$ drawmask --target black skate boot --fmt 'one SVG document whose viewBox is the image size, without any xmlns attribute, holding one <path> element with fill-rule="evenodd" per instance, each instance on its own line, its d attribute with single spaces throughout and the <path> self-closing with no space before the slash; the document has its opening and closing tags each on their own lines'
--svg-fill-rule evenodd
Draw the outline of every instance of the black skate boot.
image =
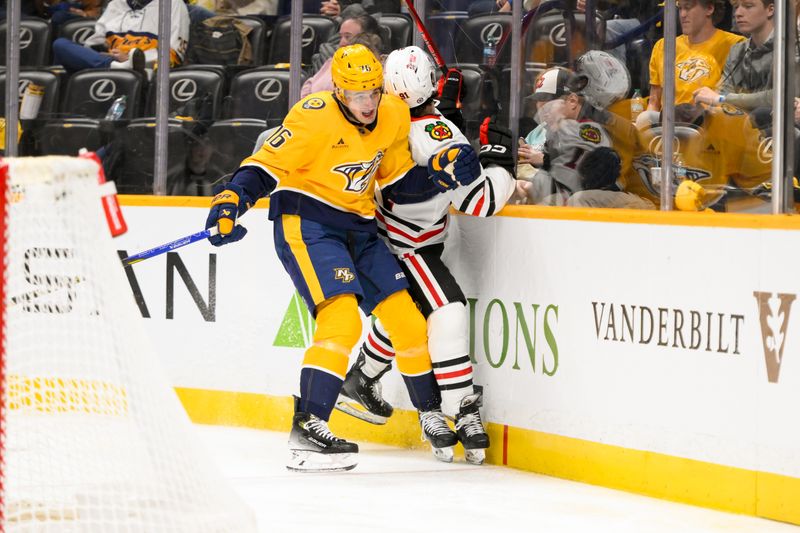
<svg viewBox="0 0 800 533">
<path fill-rule="evenodd" d="M 453 449 L 459 440 L 456 433 L 451 430 L 448 424 L 445 416 L 440 409 L 426 411 L 419 411 L 419 418 L 422 430 L 422 439 L 430 442 L 434 456 L 439 460 L 445 462 L 452 462 L 454 454 Z"/>
<path fill-rule="evenodd" d="M 393 413 L 393 407 L 382 398 L 382 388 L 379 380 L 392 366 L 387 366 L 379 375 L 374 378 L 367 377 L 362 370 L 365 363 L 365 353 L 361 351 L 356 361 L 347 374 L 342 386 L 335 408 L 359 419 L 375 424 L 385 424 L 387 420 Z"/>
<path fill-rule="evenodd" d="M 485 459 L 485 449 L 489 447 L 490 441 L 488 434 L 486 433 L 481 421 L 479 409 L 481 402 L 481 393 L 475 393 L 466 396 L 461 400 L 459 411 L 455 418 L 455 426 L 459 440 L 461 441 L 465 450 L 465 458 L 468 463 L 481 465 Z"/>
<path fill-rule="evenodd" d="M 331 433 L 326 422 L 312 414 L 299 411 L 299 398 L 295 397 L 295 412 L 289 441 L 290 458 L 286 468 L 293 471 L 312 472 L 325 472 L 350 470 L 356 466 L 357 462 L 358 445 L 337 437 Z"/>
</svg>

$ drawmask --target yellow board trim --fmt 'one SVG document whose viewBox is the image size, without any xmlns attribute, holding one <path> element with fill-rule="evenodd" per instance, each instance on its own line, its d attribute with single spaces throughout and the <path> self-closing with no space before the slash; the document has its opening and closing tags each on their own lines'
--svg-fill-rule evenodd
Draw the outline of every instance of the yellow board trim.
<svg viewBox="0 0 800 533">
<path fill-rule="evenodd" d="M 487 462 L 572 480 L 708 508 L 761 517 L 800 525 L 800 479 L 622 447 L 490 423 L 487 429 L 493 444 L 487 451 Z M 269 396 L 260 394 L 177 388 L 177 393 L 194 423 L 234 426 L 289 432 L 293 410 L 291 398 Z M 396 410 L 385 426 L 376 426 L 335 411 L 329 425 L 336 434 L 349 439 L 375 442 L 406 448 L 424 448 L 428 446 L 421 441 L 416 411 Z"/>
<path fill-rule="evenodd" d="M 509 205 L 495 216 L 549 220 L 561 220 L 651 225 L 756 229 L 800 230 L 800 216 L 792 215 L 759 215 L 730 213 L 684 212 L 675 211 L 667 212 L 644 210 L 531 206 L 519 206 Z M 207 197 L 131 195 L 119 195 L 119 202 L 124 206 L 180 207 L 210 207 L 211 199 Z M 257 202 L 254 208 L 265 209 L 269 207 L 268 198 L 263 198 Z"/>
</svg>

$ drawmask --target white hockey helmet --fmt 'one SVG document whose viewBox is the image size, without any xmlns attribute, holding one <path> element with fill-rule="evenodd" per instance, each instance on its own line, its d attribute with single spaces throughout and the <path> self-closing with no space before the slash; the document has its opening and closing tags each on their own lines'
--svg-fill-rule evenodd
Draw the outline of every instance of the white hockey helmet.
<svg viewBox="0 0 800 533">
<path fill-rule="evenodd" d="M 576 62 L 576 73 L 586 76 L 588 82 L 582 93 L 591 104 L 599 108 L 605 108 L 627 96 L 631 85 L 630 75 L 625 65 L 610 53 L 596 50 L 592 50 L 581 55 Z"/>
<path fill-rule="evenodd" d="M 419 47 L 409 46 L 391 52 L 384 62 L 384 85 L 386 93 L 395 95 L 404 100 L 411 109 L 415 108 L 426 102 L 435 92 L 438 78 L 438 71 L 430 55 Z"/>
</svg>

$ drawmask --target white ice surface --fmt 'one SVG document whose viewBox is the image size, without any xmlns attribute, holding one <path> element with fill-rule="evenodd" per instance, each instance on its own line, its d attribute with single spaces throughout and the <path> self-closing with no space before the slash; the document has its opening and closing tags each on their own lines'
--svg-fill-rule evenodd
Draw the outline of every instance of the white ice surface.
<svg viewBox="0 0 800 533">
<path fill-rule="evenodd" d="M 747 533 L 799 533 L 800 527 L 767 520 L 704 509 L 496 466 L 473 466 L 462 463 L 446 464 L 438 462 L 427 452 L 406 450 L 372 444 L 360 444 L 359 464 L 352 472 L 317 474 L 292 473 L 285 469 L 287 434 L 244 429 L 196 426 L 197 434 L 234 488 L 256 513 L 260 532 L 381 533 L 399 532 L 464 533 L 474 532 L 599 533 L 674 533 L 726 532 Z"/>
</svg>

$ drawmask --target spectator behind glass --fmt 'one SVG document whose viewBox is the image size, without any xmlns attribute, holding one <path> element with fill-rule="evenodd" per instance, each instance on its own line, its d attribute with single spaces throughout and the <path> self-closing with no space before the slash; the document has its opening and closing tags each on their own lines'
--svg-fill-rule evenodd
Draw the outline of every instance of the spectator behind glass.
<svg viewBox="0 0 800 533">
<path fill-rule="evenodd" d="M 102 9 L 102 0 L 59 1 L 57 0 L 49 3 L 41 0 L 37 0 L 37 6 L 44 15 L 49 16 L 51 25 L 55 31 L 67 21 L 84 18 L 95 19 L 100 16 Z"/>
<path fill-rule="evenodd" d="M 702 87 L 716 87 L 722 76 L 722 71 L 731 48 L 735 44 L 745 38 L 719 29 L 714 26 L 724 15 L 724 0 L 679 0 L 678 5 L 682 34 L 676 40 L 676 49 L 675 104 L 692 103 L 694 99 L 694 92 Z M 651 85 L 648 109 L 658 111 L 662 109 L 662 88 L 664 57 L 664 38 L 655 44 L 650 61 L 650 77 Z"/>
<path fill-rule="evenodd" d="M 712 105 L 726 102 L 748 112 L 760 107 L 772 107 L 773 34 L 774 0 L 730 0 L 735 9 L 736 25 L 740 31 L 749 36 L 747 40 L 733 45 L 727 59 L 718 91 L 708 87 L 702 87 L 694 92 L 694 102 Z"/>
<path fill-rule="evenodd" d="M 333 91 L 333 85 L 331 71 L 332 59 L 329 59 L 320 69 L 317 73 L 306 81 L 301 88 L 301 98 L 320 91 Z M 382 61 L 382 57 L 380 51 L 382 47 L 381 37 L 373 33 L 360 33 L 346 40 L 342 39 L 342 46 L 346 46 L 352 44 L 363 44 L 372 51 L 374 55 Z"/>
<path fill-rule="evenodd" d="M 344 9 L 351 5 L 361 5 L 369 14 L 378 13 L 400 13 L 400 0 L 322 0 L 319 12 L 323 15 L 331 17 L 338 17 Z"/>
<path fill-rule="evenodd" d="M 342 14 L 342 22 L 340 23 L 339 32 L 331 37 L 327 42 L 321 44 L 318 51 L 312 57 L 311 73 L 316 73 L 323 67 L 324 63 L 329 62 L 336 50 L 341 47 L 347 45 L 354 36 L 360 33 L 369 33 L 378 35 L 382 35 L 382 31 L 376 19 L 367 13 L 362 6 L 355 4 L 347 7 Z"/>
<path fill-rule="evenodd" d="M 69 73 L 88 68 L 107 68 L 130 69 L 141 71 L 147 66 L 153 65 L 157 58 L 159 0 L 111 0 L 95 25 L 94 33 L 82 45 L 65 38 L 58 38 L 53 43 L 53 51 L 54 63 L 62 65 Z M 171 24 L 170 61 L 172 66 L 178 66 L 184 59 L 189 33 L 189 18 L 186 6 L 182 0 L 164 0 L 171 1 Z"/>
</svg>

